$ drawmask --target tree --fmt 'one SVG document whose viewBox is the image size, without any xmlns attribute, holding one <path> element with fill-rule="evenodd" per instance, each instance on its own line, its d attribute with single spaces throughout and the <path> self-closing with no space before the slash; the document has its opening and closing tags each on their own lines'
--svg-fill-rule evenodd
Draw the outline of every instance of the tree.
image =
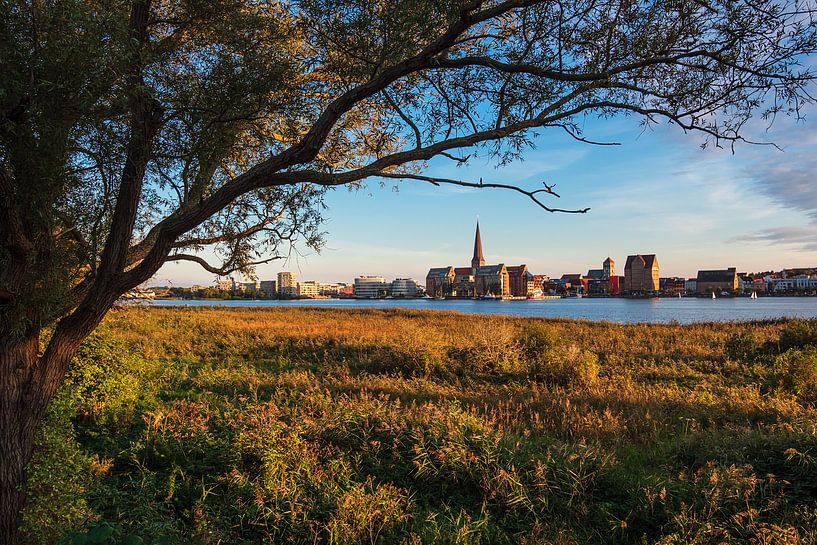
<svg viewBox="0 0 817 545">
<path fill-rule="evenodd" d="M 423 174 L 424 161 L 441 156 L 461 164 L 478 155 L 492 154 L 500 163 L 519 158 L 537 131 L 559 130 L 568 137 L 594 144 L 581 130 L 584 116 L 635 115 L 646 125 L 665 122 L 702 135 L 706 146 L 743 141 L 743 127 L 754 116 L 800 115 L 812 76 L 804 62 L 817 46 L 812 9 L 800 0 L 556 0 L 300 0 L 294 3 L 281 0 L 52 0 L 38 2 L 8 1 L 0 10 L 0 314 L 0 544 L 18 543 L 19 512 L 24 504 L 25 466 L 30 457 L 34 432 L 80 344 L 96 327 L 120 295 L 148 280 L 167 261 L 193 261 L 216 274 L 250 270 L 254 264 L 281 257 L 295 241 L 319 249 L 322 199 L 327 190 L 373 178 L 389 184 L 404 180 L 518 191 L 547 211 L 586 212 L 556 208 L 545 199 L 559 197 L 550 185 L 527 189 L 510 183 L 435 178 Z M 206 248 L 222 259 L 212 264 L 200 257 Z"/>
</svg>

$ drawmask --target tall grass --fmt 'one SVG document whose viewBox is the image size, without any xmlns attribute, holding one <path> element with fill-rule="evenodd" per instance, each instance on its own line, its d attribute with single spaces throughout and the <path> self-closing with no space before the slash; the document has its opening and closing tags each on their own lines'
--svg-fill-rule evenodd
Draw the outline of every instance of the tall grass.
<svg viewBox="0 0 817 545">
<path fill-rule="evenodd" d="M 814 358 L 817 329 L 812 323 L 778 321 L 689 325 L 622 325 L 562 320 L 538 320 L 396 310 L 133 308 L 113 312 L 81 354 L 62 395 L 72 419 L 58 419 L 39 452 L 48 453 L 56 432 L 78 448 L 68 476 L 52 461 L 34 466 L 36 487 L 29 518 L 31 535 L 45 544 L 61 530 L 67 542 L 80 543 L 95 531 L 100 543 L 409 543 L 812 543 L 817 539 L 817 445 Z M 46 532 L 41 521 L 54 502 L 66 515 Z M 48 478 L 71 485 L 69 497 L 48 494 Z"/>
</svg>

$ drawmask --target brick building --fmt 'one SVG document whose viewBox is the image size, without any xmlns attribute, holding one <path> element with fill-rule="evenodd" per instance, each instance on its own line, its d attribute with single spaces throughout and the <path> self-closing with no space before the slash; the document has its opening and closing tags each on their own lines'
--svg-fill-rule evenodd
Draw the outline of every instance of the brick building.
<svg viewBox="0 0 817 545">
<path fill-rule="evenodd" d="M 704 294 L 723 291 L 734 292 L 738 290 L 738 277 L 735 266 L 722 270 L 702 270 L 698 271 L 696 289 L 698 294 Z"/>
<path fill-rule="evenodd" d="M 660 289 L 659 266 L 657 258 L 655 254 L 638 254 L 628 256 L 625 265 L 623 291 L 632 295 L 657 293 Z"/>
</svg>

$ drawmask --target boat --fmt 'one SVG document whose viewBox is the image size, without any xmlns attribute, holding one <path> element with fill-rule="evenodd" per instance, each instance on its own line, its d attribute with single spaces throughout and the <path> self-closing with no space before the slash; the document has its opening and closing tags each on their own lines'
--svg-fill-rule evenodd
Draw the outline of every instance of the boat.
<svg viewBox="0 0 817 545">
<path fill-rule="evenodd" d="M 716 296 L 714 292 L 712 292 L 712 296 L 711 297 L 712 299 L 716 299 Z"/>
<path fill-rule="evenodd" d="M 497 296 L 494 295 L 489 293 L 490 294 L 486 294 L 479 297 L 480 300 L 493 300 L 497 299 Z"/>
<path fill-rule="evenodd" d="M 678 298 L 681 299 L 682 297 L 682 296 L 679 292 L 678 294 Z"/>
<path fill-rule="evenodd" d="M 757 298 L 757 293 L 753 291 L 750 297 L 750 299 L 757 299 L 758 297 Z"/>
</svg>

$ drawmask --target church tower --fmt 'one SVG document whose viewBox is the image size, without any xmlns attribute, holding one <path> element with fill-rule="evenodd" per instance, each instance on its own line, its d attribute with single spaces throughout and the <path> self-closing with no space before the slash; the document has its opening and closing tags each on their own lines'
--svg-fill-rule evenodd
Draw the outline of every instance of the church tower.
<svg viewBox="0 0 817 545">
<path fill-rule="evenodd" d="M 477 220 L 476 228 L 473 257 L 471 263 L 472 273 L 476 275 L 476 269 L 485 265 L 485 260 L 483 255 L 481 239 L 480 234 L 479 224 Z"/>
<path fill-rule="evenodd" d="M 608 257 L 603 263 L 603 272 L 604 270 L 603 276 L 605 279 L 609 279 L 615 276 L 615 263 L 613 259 Z"/>
</svg>

